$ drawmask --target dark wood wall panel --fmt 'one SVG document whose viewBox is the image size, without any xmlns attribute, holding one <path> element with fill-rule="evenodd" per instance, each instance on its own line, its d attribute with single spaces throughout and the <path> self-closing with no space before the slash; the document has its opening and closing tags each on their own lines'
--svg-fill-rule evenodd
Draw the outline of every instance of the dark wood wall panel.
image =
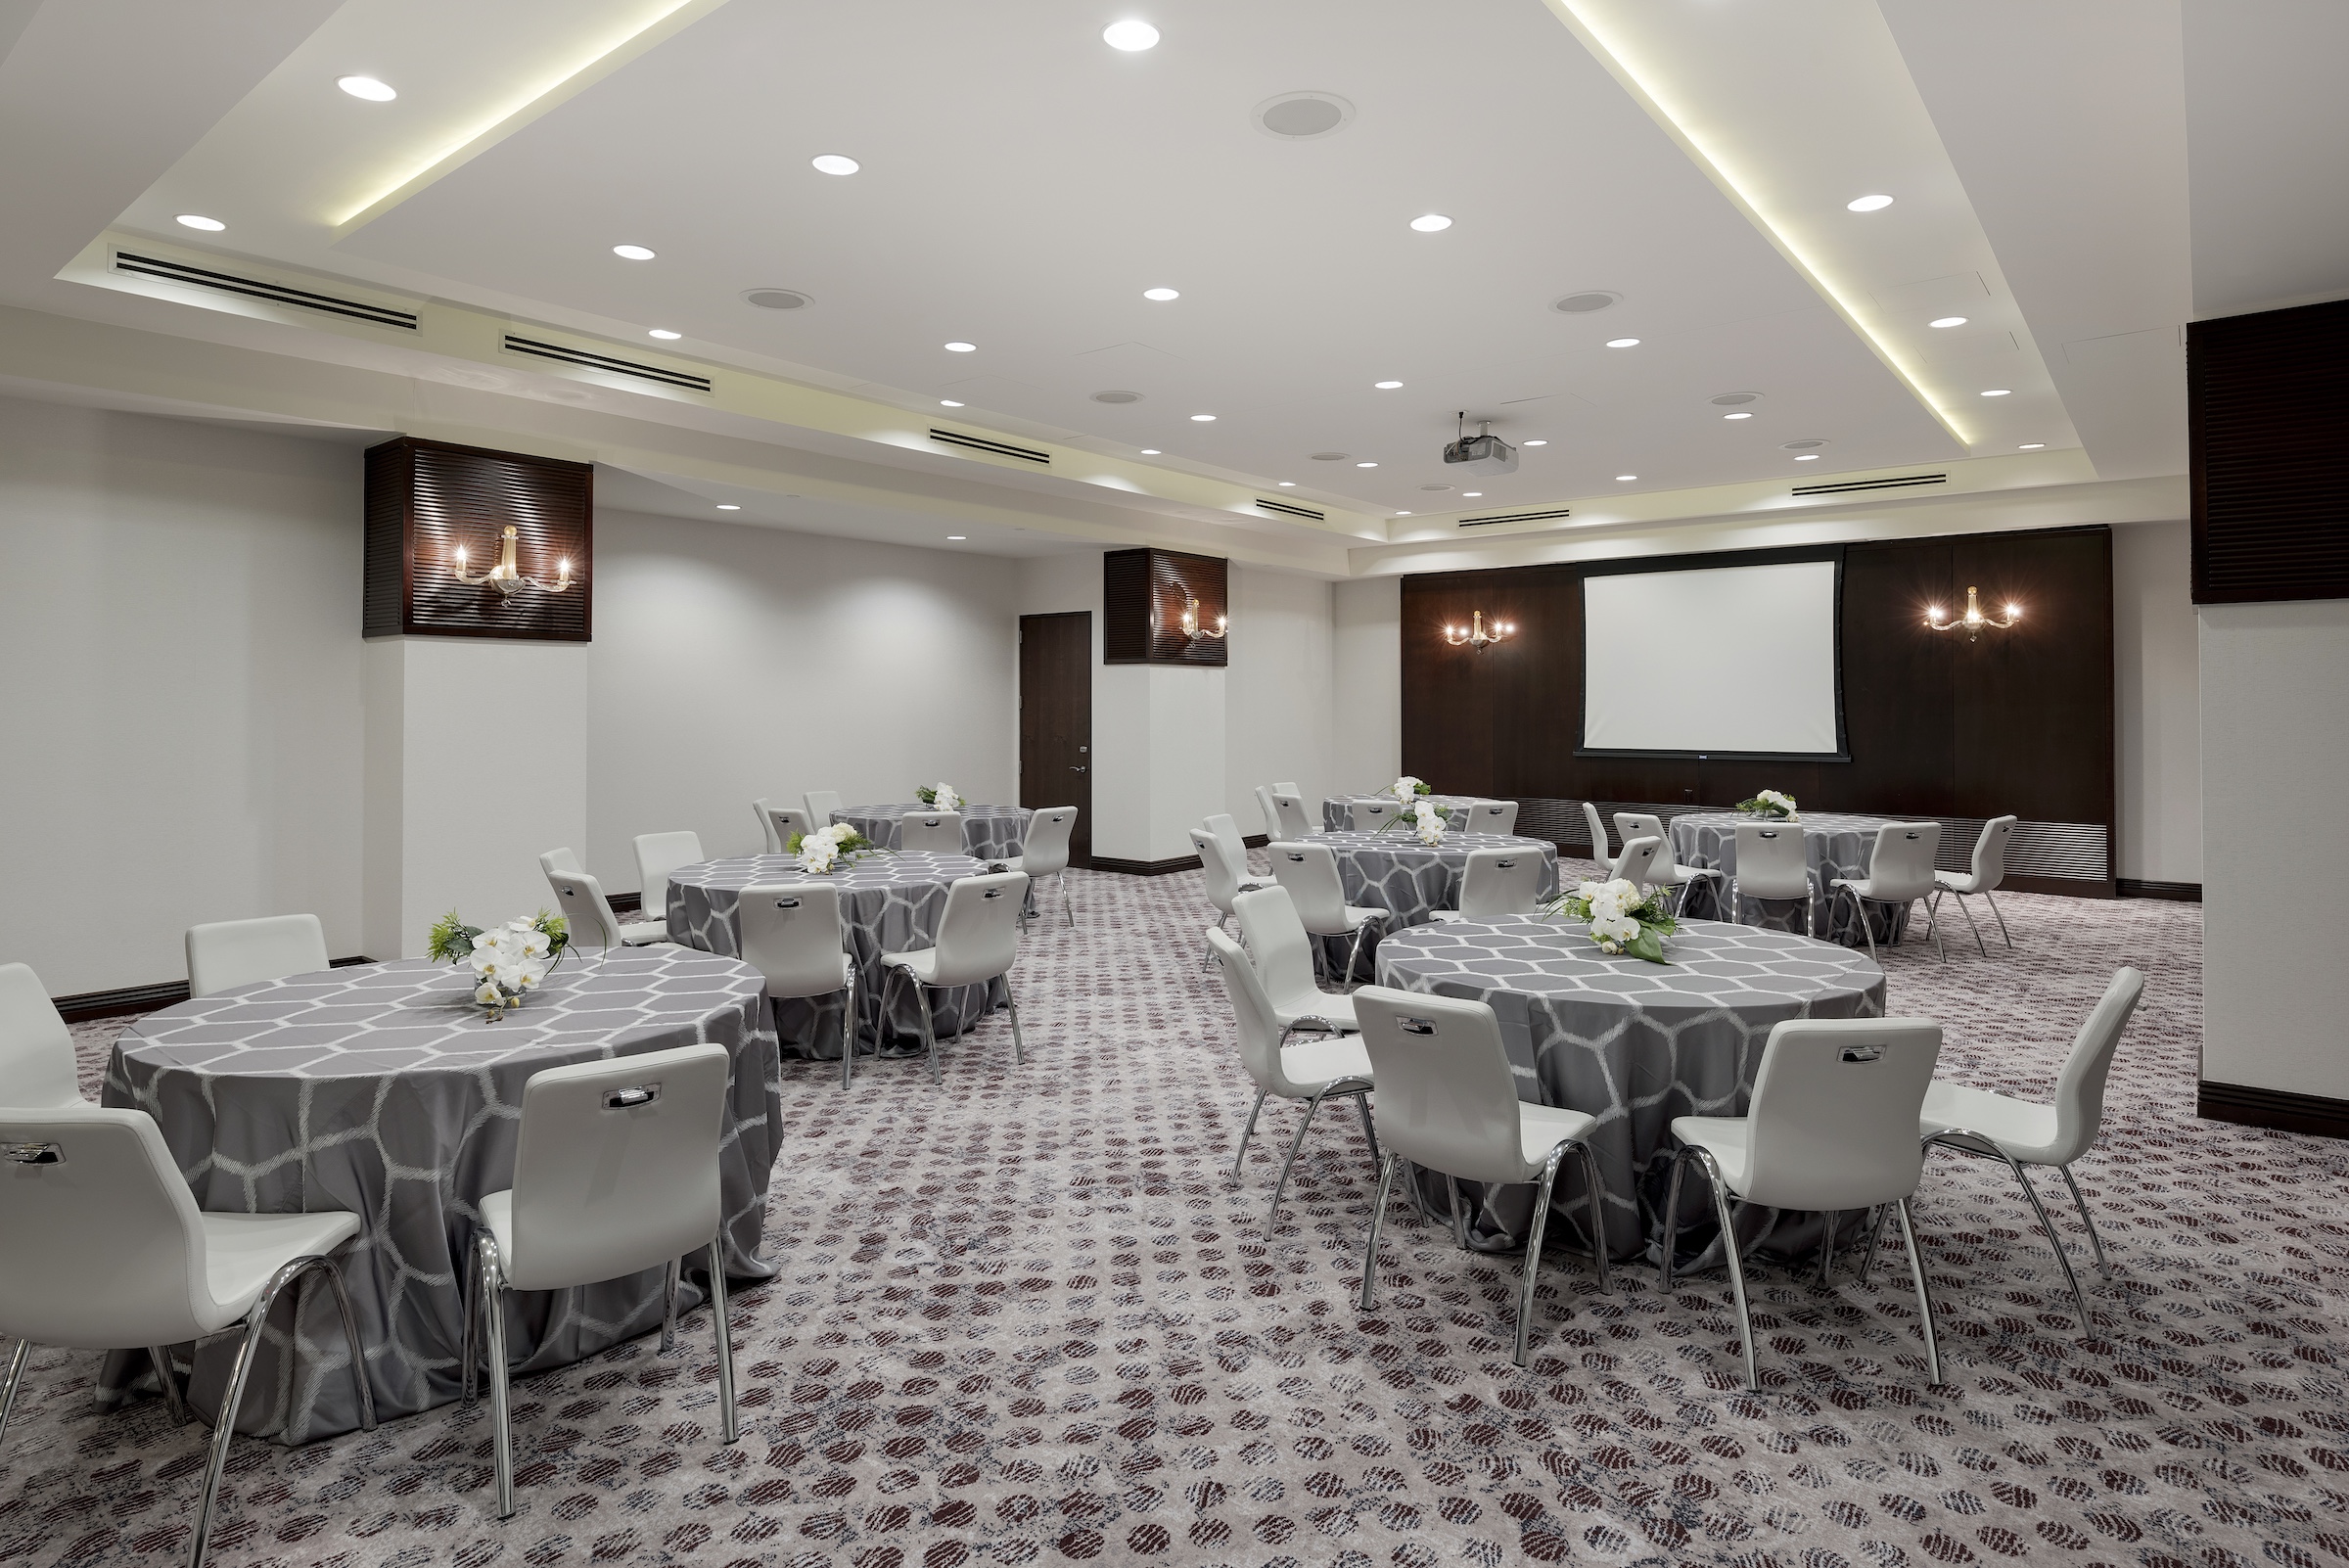
<svg viewBox="0 0 2349 1568">
<path fill-rule="evenodd" d="M 2188 330 L 2193 597 L 2198 604 L 2349 598 L 2349 300 L 2189 323 Z"/>
<path fill-rule="evenodd" d="M 1112 665 L 1145 664 L 1224 668 L 1229 663 L 1226 637 L 1185 637 L 1180 626 L 1187 599 L 1196 597 L 1199 625 L 1212 628 L 1228 611 L 1228 564 L 1225 559 L 1152 548 L 1107 551 L 1104 558 L 1104 664 Z"/>
<path fill-rule="evenodd" d="M 411 634 L 569 641 L 591 641 L 593 466 L 401 437 L 366 452 L 364 635 Z M 502 553 L 502 530 L 517 527 L 517 565 L 525 576 L 554 582 L 563 559 L 571 563 L 572 587 L 557 594 L 525 587 L 508 598 L 489 585 L 462 583 L 454 574 L 453 553 L 460 544 L 470 552 L 466 570 L 476 575 L 496 563 Z"/>
<path fill-rule="evenodd" d="M 1791 792 L 1806 807 L 1967 821 L 2012 812 L 2033 827 L 2034 853 L 2058 866 L 2071 858 L 2082 891 L 2110 893 L 2115 797 L 2110 530 L 2099 528 L 1863 543 L 1845 547 L 1841 628 L 1848 763 L 1577 757 L 1583 655 L 1581 564 L 1405 576 L 1402 588 L 1403 766 L 1444 790 L 1526 801 L 1634 803 L 1669 807 L 1725 807 L 1769 786 Z M 1921 623 L 1930 605 L 1962 611 L 1967 584 L 1977 584 L 1991 612 L 2010 598 L 2025 606 L 2021 624 L 1969 642 L 1962 632 L 1932 632 Z M 1478 652 L 1447 645 L 1441 631 L 1477 611 L 1519 626 L 1511 641 Z M 1722 675 L 1727 680 L 1768 680 L 1762 662 Z M 1581 842 L 1579 811 L 1567 818 L 1568 842 Z M 1953 863 L 1971 841 L 1944 854 Z"/>
</svg>

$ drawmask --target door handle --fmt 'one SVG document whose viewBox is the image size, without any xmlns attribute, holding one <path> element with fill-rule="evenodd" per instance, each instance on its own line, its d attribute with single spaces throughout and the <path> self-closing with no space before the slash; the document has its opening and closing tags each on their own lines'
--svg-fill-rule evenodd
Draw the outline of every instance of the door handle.
<svg viewBox="0 0 2349 1568">
<path fill-rule="evenodd" d="M 1085 766 L 1072 766 L 1070 770 L 1081 773 L 1087 771 Z"/>
</svg>

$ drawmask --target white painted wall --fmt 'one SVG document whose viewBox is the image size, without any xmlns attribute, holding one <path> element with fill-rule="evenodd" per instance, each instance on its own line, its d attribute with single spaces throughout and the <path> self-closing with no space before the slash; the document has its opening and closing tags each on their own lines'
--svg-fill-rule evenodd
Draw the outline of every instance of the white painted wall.
<svg viewBox="0 0 2349 1568">
<path fill-rule="evenodd" d="M 2341 780 L 2349 775 L 2349 601 L 2202 607 L 2200 653 L 2204 876 L 2203 1079 L 2214 1082 L 2349 1100 L 2349 924 L 2332 917 L 2324 893 L 2349 880 L 2349 839 L 2328 829 L 2339 813 Z M 2276 834 L 2290 833 L 2290 853 L 2280 854 Z"/>
<path fill-rule="evenodd" d="M 1016 801 L 1016 565 L 1008 560 L 721 524 L 598 511 L 594 634 L 586 674 L 589 787 L 584 862 L 610 892 L 638 891 L 632 841 L 638 833 L 691 828 L 712 856 L 755 853 L 765 846 L 750 803 L 767 795 L 793 802 L 809 789 L 836 789 L 848 802 L 909 801 L 916 784 L 945 780 L 976 802 Z"/>
<path fill-rule="evenodd" d="M 2114 529 L 2115 689 L 2118 794 L 2117 874 L 2123 878 L 2188 883 L 2203 881 L 2199 627 L 2190 592 L 2190 525 L 2179 521 L 2125 526 Z"/>
<path fill-rule="evenodd" d="M 1349 791 L 1377 790 L 1401 774 L 1400 577 L 1378 577 L 1338 582 L 1333 588 L 1335 723 L 1331 759 L 1333 787 Z"/>
<path fill-rule="evenodd" d="M 0 397 L 0 961 L 28 961 L 54 995 L 152 983 L 184 976 L 184 928 L 205 921 L 308 910 L 321 916 L 332 953 L 360 951 L 359 881 L 362 749 L 359 459 L 348 445 L 185 421 Z"/>
<path fill-rule="evenodd" d="M 1233 565 L 1230 571 L 1229 666 L 1225 674 L 1225 777 L 1222 809 L 1232 815 L 1245 835 L 1269 832 L 1254 793 L 1256 785 L 1294 780 L 1309 803 L 1316 803 L 1339 783 L 1332 757 L 1335 712 L 1333 588 L 1327 579 Z"/>
</svg>

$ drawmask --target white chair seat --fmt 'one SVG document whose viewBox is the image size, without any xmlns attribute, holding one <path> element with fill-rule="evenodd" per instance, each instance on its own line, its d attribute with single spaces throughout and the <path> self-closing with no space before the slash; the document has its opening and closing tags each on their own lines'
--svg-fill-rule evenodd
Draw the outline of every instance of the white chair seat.
<svg viewBox="0 0 2349 1568">
<path fill-rule="evenodd" d="M 1269 877 L 1242 877 L 1237 882 L 1238 891 L 1245 892 L 1278 886 L 1277 880 Z"/>
<path fill-rule="evenodd" d="M 1955 1130 L 1978 1132 L 1997 1141 L 2011 1156 L 2026 1163 L 2060 1163 L 2056 1107 L 2018 1100 L 1988 1090 L 1937 1081 L 1927 1088 L 1920 1117 L 1920 1136 Z"/>
<path fill-rule="evenodd" d="M 845 951 L 839 955 L 840 967 L 838 985 L 831 990 L 845 991 L 852 985 L 854 973 L 854 959 Z M 827 994 L 830 992 L 817 992 L 813 994 Z M 770 990 L 769 994 L 776 994 Z"/>
<path fill-rule="evenodd" d="M 1348 931 L 1351 932 L 1369 922 L 1386 920 L 1391 912 L 1383 908 L 1346 905 L 1342 908 Z"/>
<path fill-rule="evenodd" d="M 1551 1151 L 1560 1144 L 1580 1140 L 1595 1124 L 1597 1119 L 1588 1114 L 1564 1108 L 1520 1101 L 1519 1110 L 1521 1143 L 1527 1166 L 1537 1175 L 1546 1163 Z"/>
<path fill-rule="evenodd" d="M 936 950 L 932 948 L 915 951 L 884 954 L 880 961 L 882 967 L 899 969 L 926 985 L 935 984 L 936 962 Z"/>
<path fill-rule="evenodd" d="M 1969 873 L 1954 873 L 1936 870 L 1935 875 L 1936 885 L 1953 893 L 1970 896 L 1984 892 L 1985 877 Z"/>
<path fill-rule="evenodd" d="M 622 945 L 631 946 L 669 943 L 669 938 L 667 924 L 665 920 L 627 923 L 621 925 L 620 930 Z"/>
<path fill-rule="evenodd" d="M 1307 995 L 1271 1000 L 1269 1004 L 1277 1027 L 1285 1030 L 1306 1018 L 1321 1018 L 1347 1034 L 1359 1032 L 1351 994 L 1315 992 Z"/>
<path fill-rule="evenodd" d="M 1674 1118 L 1670 1132 L 1679 1142 L 1702 1147 L 1712 1153 L 1726 1182 L 1732 1191 L 1743 1197 L 1749 1185 L 1751 1118 L 1688 1117 Z"/>
<path fill-rule="evenodd" d="M 1371 1073 L 1371 1063 L 1358 1037 L 1346 1036 L 1295 1041 L 1282 1049 L 1282 1072 L 1295 1084 L 1310 1089 L 1343 1080 L 1367 1080 Z"/>
<path fill-rule="evenodd" d="M 289 1257 L 328 1255 L 361 1231 L 360 1217 L 344 1211 L 310 1214 L 267 1214 L 205 1213 L 200 1217 L 206 1239 L 207 1284 L 218 1310 L 216 1327 L 224 1327 L 242 1318 Z"/>
<path fill-rule="evenodd" d="M 1832 887 L 1847 889 L 1859 897 L 1878 901 L 1894 901 L 1889 894 L 1877 891 L 1877 884 L 1871 879 L 1859 879 L 1837 878 L 1831 883 Z"/>
<path fill-rule="evenodd" d="M 1461 911 L 1454 909 L 1440 909 L 1430 911 L 1431 922 L 1453 922 L 1461 920 L 1464 916 Z"/>
</svg>

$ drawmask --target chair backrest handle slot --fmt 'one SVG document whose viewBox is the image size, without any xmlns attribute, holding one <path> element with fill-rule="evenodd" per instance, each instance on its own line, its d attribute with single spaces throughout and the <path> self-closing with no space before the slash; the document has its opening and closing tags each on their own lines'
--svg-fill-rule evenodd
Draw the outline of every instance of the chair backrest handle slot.
<svg viewBox="0 0 2349 1568">
<path fill-rule="evenodd" d="M 603 1097 L 602 1103 L 605 1110 L 624 1110 L 638 1108 L 659 1101 L 663 1086 L 657 1082 L 645 1084 L 633 1085 L 608 1090 Z"/>
<path fill-rule="evenodd" d="M 0 1144 L 0 1158 L 10 1163 L 30 1166 L 57 1166 L 67 1163 L 61 1146 L 54 1142 L 21 1142 Z"/>
</svg>

